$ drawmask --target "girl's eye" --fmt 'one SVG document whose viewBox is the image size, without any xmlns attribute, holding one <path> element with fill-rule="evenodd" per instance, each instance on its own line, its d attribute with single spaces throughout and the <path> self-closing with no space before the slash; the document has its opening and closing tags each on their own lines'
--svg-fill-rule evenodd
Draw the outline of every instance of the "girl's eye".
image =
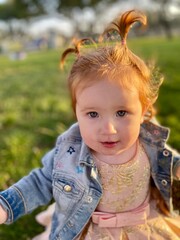
<svg viewBox="0 0 180 240">
<path fill-rule="evenodd" d="M 90 118 L 97 118 L 99 116 L 97 112 L 89 112 L 88 115 Z"/>
<path fill-rule="evenodd" d="M 123 110 L 119 110 L 121 111 L 117 111 L 116 115 L 117 117 L 121 117 L 125 116 L 125 115 L 127 112 Z"/>
</svg>

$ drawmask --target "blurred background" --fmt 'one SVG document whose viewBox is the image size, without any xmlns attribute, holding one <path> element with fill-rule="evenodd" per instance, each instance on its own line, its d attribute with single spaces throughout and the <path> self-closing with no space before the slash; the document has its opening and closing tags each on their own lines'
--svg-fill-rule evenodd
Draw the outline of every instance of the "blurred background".
<svg viewBox="0 0 180 240">
<path fill-rule="evenodd" d="M 170 145 L 180 151 L 180 126 L 179 122 L 180 116 L 180 56 L 180 0 L 72 0 L 0 0 L 0 191 L 6 188 L 28 173 L 32 169 L 41 166 L 41 157 L 54 146 L 57 136 L 68 128 L 75 120 L 70 103 L 66 83 L 67 75 L 75 56 L 68 56 L 64 70 L 60 72 L 59 65 L 60 54 L 66 47 L 72 45 L 72 37 L 92 37 L 97 40 L 98 35 L 103 32 L 105 26 L 115 18 L 120 13 L 134 8 L 144 11 L 148 18 L 148 26 L 143 29 L 133 28 L 128 38 L 128 46 L 133 52 L 147 61 L 154 61 L 164 76 L 164 82 L 160 90 L 160 94 L 156 104 L 157 118 L 161 124 L 171 129 L 169 140 Z M 35 220 L 35 215 L 45 208 L 40 207 L 30 215 L 25 216 L 10 226 L 0 225 L 0 240 L 29 240 L 37 234 L 43 231 L 43 227 L 39 226 Z M 173 187 L 174 206 L 178 212 L 180 209 L 180 186 L 179 182 L 174 182 Z"/>
<path fill-rule="evenodd" d="M 118 13 L 133 8 L 137 8 L 146 12 L 148 19 L 148 27 L 144 34 L 149 35 L 164 35 L 169 38 L 180 33 L 180 0 L 105 0 L 101 1 L 95 0 L 77 0 L 73 1 L 67 0 L 43 0 L 0 0 L 0 36 L 1 40 L 0 49 L 1 53 L 9 53 L 21 51 L 31 51 L 43 48 L 53 48 L 62 46 L 70 38 L 75 35 L 78 36 L 93 34 L 95 35 L 100 33 L 105 25 L 111 21 Z"/>
</svg>

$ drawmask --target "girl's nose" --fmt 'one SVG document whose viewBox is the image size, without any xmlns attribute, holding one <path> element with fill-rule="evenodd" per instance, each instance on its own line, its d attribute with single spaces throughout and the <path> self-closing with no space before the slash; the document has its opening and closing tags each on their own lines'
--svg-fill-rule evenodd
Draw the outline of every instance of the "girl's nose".
<svg viewBox="0 0 180 240">
<path fill-rule="evenodd" d="M 109 121 L 105 122 L 102 126 L 103 126 L 103 134 L 116 134 L 117 132 L 115 124 L 113 121 Z"/>
</svg>

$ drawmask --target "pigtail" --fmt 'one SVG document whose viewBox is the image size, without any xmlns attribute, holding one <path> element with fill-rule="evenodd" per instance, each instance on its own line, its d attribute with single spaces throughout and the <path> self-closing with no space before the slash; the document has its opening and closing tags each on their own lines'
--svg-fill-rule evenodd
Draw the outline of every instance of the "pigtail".
<svg viewBox="0 0 180 240">
<path fill-rule="evenodd" d="M 102 40 L 102 37 L 106 34 L 110 34 L 108 33 L 116 31 L 120 36 L 121 38 L 121 41 L 122 45 L 126 45 L 126 41 L 129 30 L 131 27 L 135 22 L 139 22 L 144 25 L 148 24 L 147 23 L 147 19 L 145 15 L 141 12 L 136 10 L 132 10 L 126 12 L 119 17 L 114 20 L 105 30 L 101 37 L 100 36 L 100 40 Z"/>
<path fill-rule="evenodd" d="M 64 63 L 67 56 L 68 55 L 72 53 L 74 53 L 78 59 L 79 55 L 80 57 L 80 49 L 83 44 L 88 41 L 92 42 L 93 44 L 94 42 L 91 38 L 87 38 L 79 39 L 74 38 L 73 40 L 74 48 L 68 48 L 62 53 L 60 63 L 60 68 L 62 69 L 64 67 Z"/>
<path fill-rule="evenodd" d="M 136 22 L 139 22 L 144 25 L 146 25 L 147 21 L 147 19 L 145 15 L 139 11 L 133 10 L 132 10 L 128 12 L 125 12 L 117 22 L 113 22 L 114 25 L 118 27 L 119 31 L 121 37 L 122 45 L 124 44 L 125 46 L 127 37 L 130 27 Z"/>
</svg>

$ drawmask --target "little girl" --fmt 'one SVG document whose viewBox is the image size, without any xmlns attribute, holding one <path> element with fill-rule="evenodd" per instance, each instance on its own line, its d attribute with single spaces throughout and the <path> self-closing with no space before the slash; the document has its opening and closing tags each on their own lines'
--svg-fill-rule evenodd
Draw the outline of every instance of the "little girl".
<svg viewBox="0 0 180 240">
<path fill-rule="evenodd" d="M 158 91 L 163 79 L 154 76 L 142 60 L 130 51 L 125 43 L 129 29 L 134 22 L 139 21 L 146 24 L 146 16 L 135 10 L 126 12 L 111 25 L 107 30 L 109 34 L 115 29 L 121 37 L 121 42 L 117 44 L 105 44 L 94 49 L 80 52 L 81 41 L 77 41 L 74 49 L 70 48 L 63 53 L 62 62 L 70 52 L 77 53 L 77 58 L 72 67 L 68 80 L 73 108 L 77 118 L 77 122 L 58 138 L 55 148 L 47 153 L 42 161 L 43 167 L 35 170 L 5 191 L 0 193 L 0 222 L 8 224 L 13 222 L 23 215 L 29 213 L 40 205 L 48 204 L 53 197 L 55 201 L 55 209 L 52 219 L 51 233 L 49 239 L 54 240 L 69 240 L 73 239 L 84 240 L 111 240 L 128 239 L 133 240 L 158 239 L 167 239 L 176 240 L 180 238 L 179 218 L 173 216 L 171 189 L 173 177 L 177 179 L 180 178 L 180 155 L 166 146 L 169 130 L 150 121 L 153 116 L 153 106 L 158 96 Z"/>
</svg>

